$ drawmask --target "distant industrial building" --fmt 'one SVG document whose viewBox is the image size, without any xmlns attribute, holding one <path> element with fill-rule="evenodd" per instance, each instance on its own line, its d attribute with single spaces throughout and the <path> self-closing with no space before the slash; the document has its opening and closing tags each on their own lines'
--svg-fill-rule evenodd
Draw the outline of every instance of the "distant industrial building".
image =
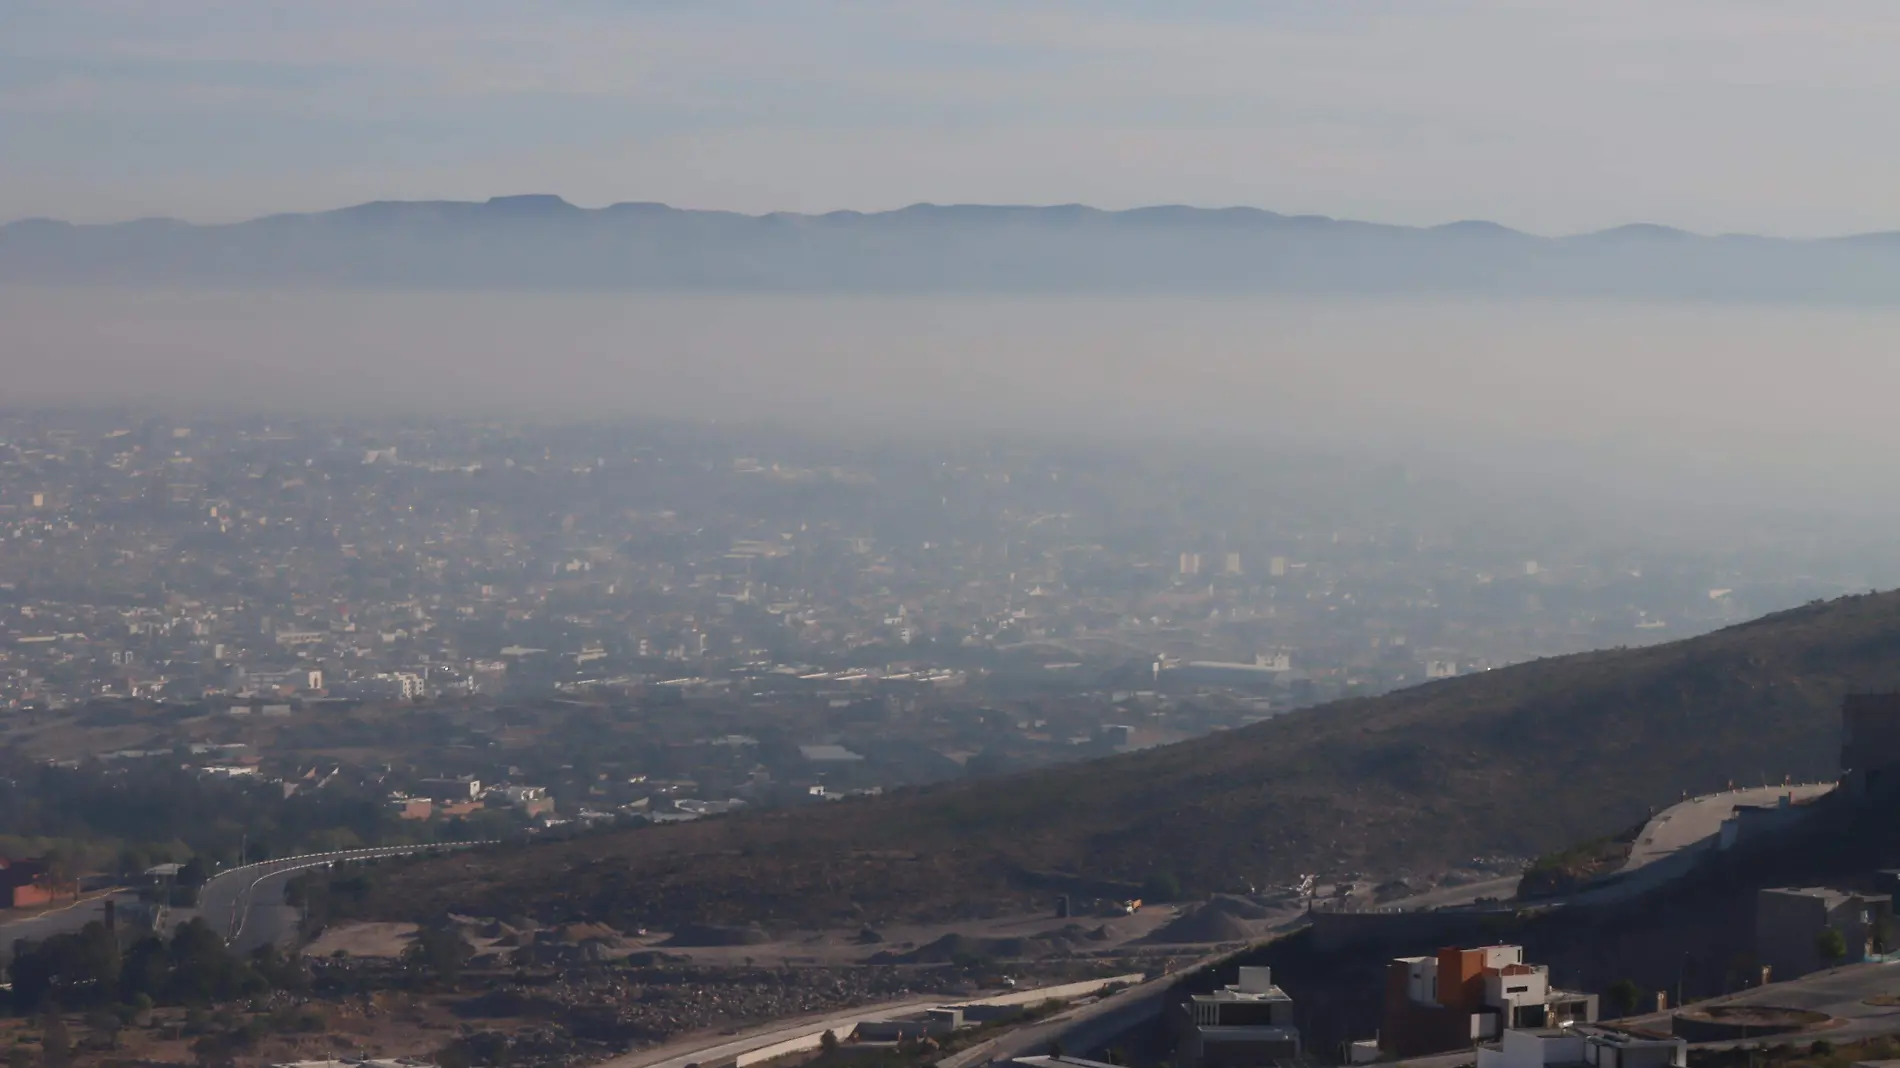
<svg viewBox="0 0 1900 1068">
<path fill-rule="evenodd" d="M 1192 685 L 1219 686 L 1241 689 L 1271 687 L 1283 681 L 1292 671 L 1291 656 L 1284 652 L 1269 654 L 1257 654 L 1252 662 L 1198 661 L 1158 661 L 1155 670 L 1157 681 L 1176 681 Z"/>
<path fill-rule="evenodd" d="M 1209 994 L 1196 994 L 1178 1007 L 1174 1019 L 1179 1038 L 1176 1061 L 1184 1068 L 1250 1068 L 1301 1057 L 1301 1037 L 1294 1020 L 1294 1002 L 1272 979 L 1270 967 L 1243 966 L 1239 969 L 1238 982 Z"/>
<path fill-rule="evenodd" d="M 472 802 L 481 796 L 482 786 L 478 778 L 471 776 L 423 779 L 418 784 L 420 791 L 433 801 L 445 803 Z"/>
<path fill-rule="evenodd" d="M 1522 946 L 1497 945 L 1475 949 L 1445 948 L 1433 956 L 1395 958 L 1389 964 L 1380 1049 L 1391 1055 L 1410 1057 L 1470 1048 L 1477 1042 L 1499 1038 L 1508 1029 L 1541 1029 L 1596 1022 L 1599 1002 L 1595 995 L 1560 990 L 1551 986 L 1547 966 L 1524 963 Z"/>
<path fill-rule="evenodd" d="M 1771 980 L 1780 981 L 1796 978 L 1828 967 L 1863 962 L 1872 952 L 1876 929 L 1892 926 L 1892 898 L 1851 893 L 1825 888 L 1768 888 L 1757 892 L 1755 923 L 1755 953 L 1757 962 L 1768 968 Z M 1840 934 L 1843 953 L 1832 960 L 1822 954 L 1822 932 L 1831 929 Z"/>
</svg>

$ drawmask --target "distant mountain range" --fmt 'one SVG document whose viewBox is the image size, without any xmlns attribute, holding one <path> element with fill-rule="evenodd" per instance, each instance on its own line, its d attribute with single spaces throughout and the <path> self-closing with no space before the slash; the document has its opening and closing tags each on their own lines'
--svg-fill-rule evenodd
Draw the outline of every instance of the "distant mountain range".
<svg viewBox="0 0 1900 1068">
<path fill-rule="evenodd" d="M 1039 207 L 917 205 L 892 212 L 746 215 L 635 202 L 585 210 L 554 196 L 514 196 L 479 202 L 379 202 L 314 214 L 278 215 L 235 224 L 197 225 L 163 218 L 93 226 L 34 219 L 0 226 L 0 285 L 115 284 L 805 292 L 1269 293 L 1537 295 L 1900 303 L 1900 232 L 1811 240 L 1699 235 L 1646 224 L 1563 238 L 1537 237 L 1484 221 L 1415 228 L 1234 208 L 1155 207 L 1113 212 L 1075 205 Z"/>
</svg>

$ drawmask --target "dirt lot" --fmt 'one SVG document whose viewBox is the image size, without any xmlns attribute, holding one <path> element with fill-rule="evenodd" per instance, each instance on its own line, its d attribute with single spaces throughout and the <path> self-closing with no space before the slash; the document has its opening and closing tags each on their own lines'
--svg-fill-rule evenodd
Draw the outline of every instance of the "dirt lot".
<svg viewBox="0 0 1900 1068">
<path fill-rule="evenodd" d="M 418 927 L 411 923 L 354 923 L 333 927 L 304 949 L 305 956 L 315 958 L 328 958 L 340 953 L 353 957 L 371 957 L 396 958 L 408 947 Z"/>
</svg>

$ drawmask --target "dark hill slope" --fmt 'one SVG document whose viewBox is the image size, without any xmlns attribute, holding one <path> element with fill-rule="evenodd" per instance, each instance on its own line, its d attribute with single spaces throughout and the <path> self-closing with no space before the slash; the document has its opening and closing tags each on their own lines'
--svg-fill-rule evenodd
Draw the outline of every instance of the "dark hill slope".
<svg viewBox="0 0 1900 1068">
<path fill-rule="evenodd" d="M 1483 853 L 1532 854 L 1625 826 L 1656 806 L 1735 780 L 1829 777 L 1837 767 L 1838 701 L 1845 692 L 1900 688 L 1900 594 L 1885 593 L 1816 604 L 1671 645 L 1569 656 L 1314 709 L 1179 745 L 1028 774 L 907 791 L 881 799 L 707 821 L 433 861 L 391 876 L 382 910 L 401 913 L 452 906 L 489 914 L 527 911 L 661 924 L 680 920 L 836 922 L 947 915 L 1012 907 L 1048 893 L 1047 872 L 1132 880 L 1170 870 L 1191 890 L 1210 891 L 1317 870 L 1446 865 Z"/>
</svg>

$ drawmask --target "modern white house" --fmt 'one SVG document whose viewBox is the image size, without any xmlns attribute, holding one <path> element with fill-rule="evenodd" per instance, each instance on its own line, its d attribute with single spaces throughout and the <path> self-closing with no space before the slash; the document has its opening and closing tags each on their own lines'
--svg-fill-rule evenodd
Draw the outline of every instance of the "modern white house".
<svg viewBox="0 0 1900 1068">
<path fill-rule="evenodd" d="M 1185 1068 L 1246 1068 L 1299 1057 L 1302 1051 L 1292 999 L 1272 981 L 1270 967 L 1242 966 L 1236 982 L 1212 993 L 1194 995 L 1180 1007 L 1175 1018 L 1179 1035 L 1178 1062 Z"/>
<path fill-rule="evenodd" d="M 1477 1068 L 1655 1068 L 1685 1068 L 1687 1041 L 1679 1037 L 1643 1035 L 1597 1027 L 1506 1029 L 1497 1042 L 1478 1045 Z"/>
</svg>

